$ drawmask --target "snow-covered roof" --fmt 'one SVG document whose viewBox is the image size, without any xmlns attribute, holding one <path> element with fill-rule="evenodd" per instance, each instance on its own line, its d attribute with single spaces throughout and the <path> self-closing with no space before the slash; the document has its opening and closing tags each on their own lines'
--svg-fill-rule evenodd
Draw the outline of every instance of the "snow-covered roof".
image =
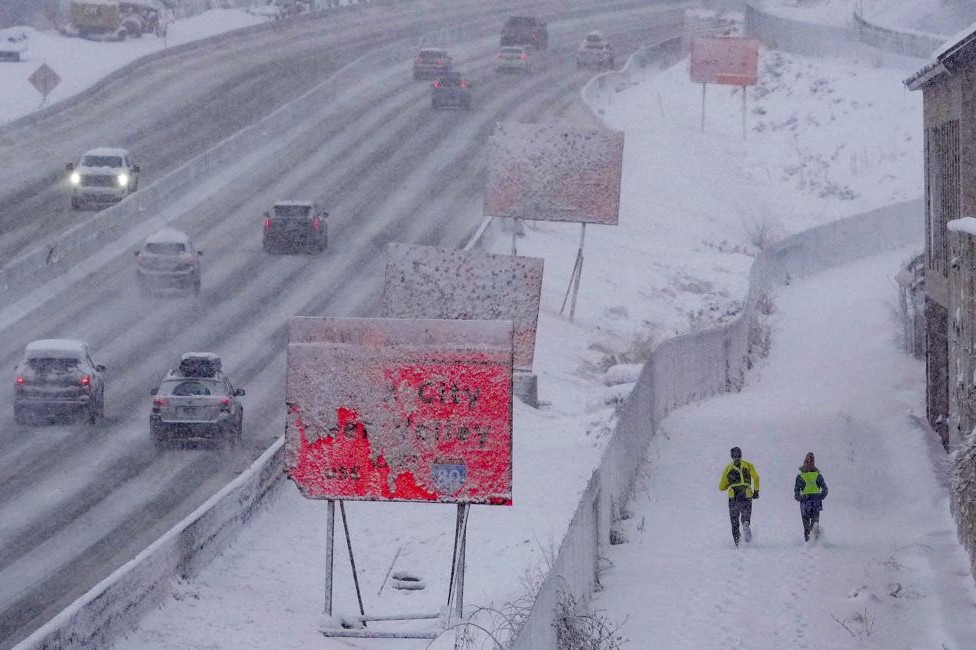
<svg viewBox="0 0 976 650">
<path fill-rule="evenodd" d="M 972 217 L 963 217 L 963 218 L 952 220 L 947 223 L 947 227 L 949 231 L 976 236 L 976 218 Z"/>
<path fill-rule="evenodd" d="M 128 155 L 128 150 L 126 149 L 114 147 L 99 147 L 86 151 L 84 156 L 117 156 L 122 157 Z"/>
<path fill-rule="evenodd" d="M 939 76 L 946 71 L 945 62 L 950 59 L 959 51 L 976 42 L 976 21 L 956 34 L 948 40 L 932 54 L 932 58 L 928 64 L 903 82 L 910 90 L 917 90 Z"/>
<path fill-rule="evenodd" d="M 295 200 L 282 200 L 275 202 L 274 206 L 296 206 L 307 207 L 311 208 L 313 206 L 313 202 L 309 201 Z"/>
<path fill-rule="evenodd" d="M 29 359 L 42 358 L 56 358 L 83 359 L 87 354 L 87 344 L 81 341 L 68 339 L 44 339 L 34 341 L 28 344 L 25 349 L 25 357 Z"/>
<path fill-rule="evenodd" d="M 146 244 L 169 243 L 175 243 L 190 244 L 189 237 L 183 232 L 179 230 L 171 228 L 165 228 L 148 236 L 145 241 Z"/>
</svg>

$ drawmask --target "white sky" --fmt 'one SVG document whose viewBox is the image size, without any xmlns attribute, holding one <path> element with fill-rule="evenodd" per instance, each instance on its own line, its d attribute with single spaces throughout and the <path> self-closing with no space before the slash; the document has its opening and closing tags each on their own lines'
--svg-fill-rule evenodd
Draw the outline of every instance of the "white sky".
<svg viewBox="0 0 976 650">
<path fill-rule="evenodd" d="M 898 299 L 892 276 L 917 250 L 908 248 L 797 283 L 775 296 L 772 355 L 749 376 L 747 389 L 675 412 L 652 446 L 648 475 L 637 490 L 625 544 L 611 548 L 604 590 L 595 601 L 634 647 L 659 647 L 964 648 L 976 635 L 972 614 L 976 593 L 965 554 L 957 544 L 941 478 L 942 452 L 917 421 L 923 416 L 924 365 L 899 352 L 891 309 Z M 741 136 L 741 97 L 736 90 L 709 86 L 705 133 L 699 133 L 701 89 L 687 81 L 687 60 L 668 70 L 634 74 L 631 86 L 593 99 L 609 126 L 626 132 L 620 226 L 589 228 L 576 323 L 557 316 L 578 243 L 579 229 L 568 224 L 528 224 L 518 252 L 547 259 L 536 358 L 542 410 L 515 404 L 515 507 L 474 507 L 469 530 L 466 604 L 499 607 L 522 596 L 561 538 L 612 426 L 613 406 L 630 387 L 605 380 L 607 358 L 636 362 L 651 342 L 728 319 L 737 312 L 760 233 L 778 237 L 922 193 L 921 95 L 906 92 L 900 81 L 917 68 L 873 55 L 860 62 L 821 61 L 762 51 L 761 84 L 748 92 L 747 138 Z M 163 605 L 116 648 L 424 647 L 426 642 L 324 642 L 317 629 L 321 621 L 325 503 L 305 501 L 287 481 L 234 543 L 193 581 L 173 585 Z M 347 507 L 368 612 L 437 611 L 445 598 L 455 512 L 449 506 L 351 503 Z M 733 551 L 724 499 L 716 486 L 731 445 L 739 445 L 763 476 L 762 498 L 754 508 L 756 540 L 751 547 Z M 832 490 L 823 515 L 825 538 L 819 548 L 804 548 L 792 486 L 795 469 L 806 451 L 813 450 Z M 356 608 L 341 537 L 337 548 L 336 612 L 352 614 Z M 393 569 L 414 572 L 428 584 L 422 592 L 401 592 L 383 580 L 395 556 Z M 39 37 L 28 50 L 64 75 L 78 53 L 54 48 L 44 55 Z M 0 102 L 0 122 L 33 109 L 10 96 Z M 78 73 L 78 90 L 95 79 Z M 495 252 L 508 252 L 508 241 L 498 241 Z"/>
</svg>

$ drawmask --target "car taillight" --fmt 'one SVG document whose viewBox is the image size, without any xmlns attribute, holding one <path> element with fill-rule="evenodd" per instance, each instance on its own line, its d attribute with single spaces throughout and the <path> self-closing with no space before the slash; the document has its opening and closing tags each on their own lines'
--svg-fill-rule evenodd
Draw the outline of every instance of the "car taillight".
<svg viewBox="0 0 976 650">
<path fill-rule="evenodd" d="M 312 224 L 313 229 L 318 230 L 319 230 L 321 226 L 321 222 L 319 218 L 317 217 L 313 219 Z"/>
<path fill-rule="evenodd" d="M 443 85 L 439 82 L 441 81 L 436 81 L 433 83 L 433 87 L 436 88 L 441 88 L 442 86 Z"/>
<path fill-rule="evenodd" d="M 442 65 L 446 64 L 446 60 L 444 59 L 437 59 L 434 61 L 435 65 Z"/>
<path fill-rule="evenodd" d="M 525 60 L 527 59 L 527 55 L 526 53 L 522 53 L 519 57 L 521 60 Z"/>
<path fill-rule="evenodd" d="M 463 81 L 461 81 L 459 87 L 462 89 L 466 89 L 467 87 L 466 83 Z"/>
<path fill-rule="evenodd" d="M 152 411 L 158 413 L 160 408 L 161 407 L 170 405 L 168 399 L 164 398 L 157 397 L 152 400 Z"/>
<path fill-rule="evenodd" d="M 271 221 L 270 217 L 266 217 L 265 220 L 264 225 L 265 229 L 270 229 L 271 225 Z"/>
<path fill-rule="evenodd" d="M 90 386 L 91 382 L 91 379 L 89 375 L 85 374 L 83 374 L 80 379 L 80 385 L 86 387 Z"/>
<path fill-rule="evenodd" d="M 221 406 L 220 407 L 221 412 L 230 412 L 231 400 L 227 397 L 223 397 L 220 402 Z"/>
<path fill-rule="evenodd" d="M 23 375 L 17 375 L 15 379 L 15 381 L 16 385 L 21 386 L 26 384 L 26 381 Z"/>
</svg>

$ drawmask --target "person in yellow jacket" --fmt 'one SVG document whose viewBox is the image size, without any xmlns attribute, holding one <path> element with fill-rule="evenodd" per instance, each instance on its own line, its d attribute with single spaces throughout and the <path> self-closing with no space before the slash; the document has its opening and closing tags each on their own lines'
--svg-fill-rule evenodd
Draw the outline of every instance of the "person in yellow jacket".
<svg viewBox="0 0 976 650">
<path fill-rule="evenodd" d="M 750 525 L 751 521 L 752 501 L 759 498 L 759 475 L 752 463 L 742 459 L 741 449 L 737 446 L 730 449 L 732 461 L 724 468 L 719 485 L 719 491 L 727 491 L 733 540 L 737 548 L 740 542 L 740 520 L 745 541 L 750 543 L 752 536 Z"/>
</svg>

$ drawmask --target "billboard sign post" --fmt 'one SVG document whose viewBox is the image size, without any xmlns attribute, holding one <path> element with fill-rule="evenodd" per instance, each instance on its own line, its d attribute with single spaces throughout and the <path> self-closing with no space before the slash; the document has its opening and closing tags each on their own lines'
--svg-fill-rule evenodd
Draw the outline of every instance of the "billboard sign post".
<svg viewBox="0 0 976 650">
<path fill-rule="evenodd" d="M 520 220 L 568 221 L 581 223 L 581 241 L 566 295 L 573 295 L 569 321 L 573 320 L 583 261 L 583 244 L 586 223 L 613 225 L 618 224 L 624 136 L 622 132 L 607 130 L 596 130 L 553 124 L 533 124 L 499 123 L 489 141 L 488 170 L 483 210 L 485 215 L 512 218 L 517 229 Z M 513 255 L 516 248 L 513 234 Z"/>
<path fill-rule="evenodd" d="M 690 63 L 690 76 L 692 83 L 702 83 L 702 102 L 701 131 L 705 129 L 705 104 L 706 84 L 712 83 L 717 84 L 739 86 L 743 94 L 742 121 L 744 138 L 746 133 L 746 87 L 758 83 L 758 65 L 759 41 L 751 38 L 709 37 L 695 37 L 692 43 Z"/>
<path fill-rule="evenodd" d="M 328 500 L 326 614 L 332 614 L 334 503 L 339 500 L 357 595 L 361 602 L 343 500 L 455 502 L 459 513 L 448 603 L 459 616 L 469 504 L 512 505 L 512 403 L 513 325 L 511 321 L 323 318 L 293 317 L 287 324 L 285 471 L 306 498 Z M 328 636 L 363 637 L 387 636 L 432 638 L 431 631 L 387 633 L 339 627 L 322 632 Z M 366 616 L 361 605 L 359 621 L 436 618 L 440 615 Z"/>
</svg>

